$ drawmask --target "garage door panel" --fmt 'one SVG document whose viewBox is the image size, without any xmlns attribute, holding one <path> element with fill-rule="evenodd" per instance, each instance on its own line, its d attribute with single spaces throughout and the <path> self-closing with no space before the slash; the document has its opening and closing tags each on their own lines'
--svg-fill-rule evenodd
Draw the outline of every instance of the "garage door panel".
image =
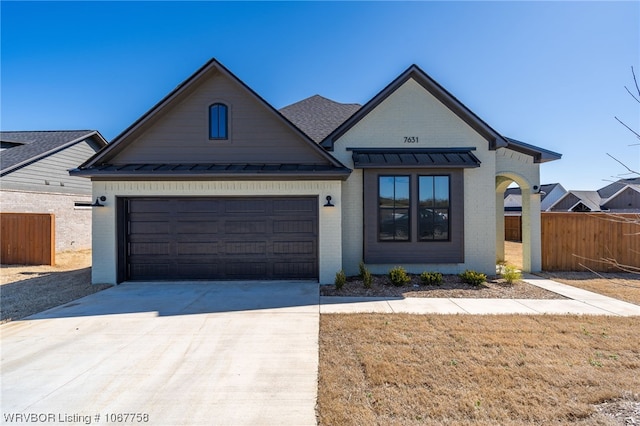
<svg viewBox="0 0 640 426">
<path fill-rule="evenodd" d="M 210 256 L 218 254 L 218 243 L 214 241 L 215 242 L 179 242 L 176 246 L 176 254 L 179 256 L 190 256 L 199 255 Z"/>
<path fill-rule="evenodd" d="M 162 234 L 168 234 L 170 231 L 170 222 L 164 221 L 150 221 L 144 222 L 136 221 L 130 223 L 130 227 L 129 232 L 132 234 L 151 234 L 155 235 Z"/>
<path fill-rule="evenodd" d="M 313 220 L 273 220 L 273 234 L 290 233 L 304 233 L 306 234 L 314 232 L 315 224 Z"/>
<path fill-rule="evenodd" d="M 130 252 L 130 256 L 143 255 L 170 255 L 170 243 L 161 243 L 153 242 L 149 243 L 141 242 L 139 243 L 130 243 L 129 248 Z"/>
<path fill-rule="evenodd" d="M 318 278 L 318 203 L 316 197 L 303 198 L 289 197 L 254 198 L 175 198 L 162 199 L 127 199 L 126 247 L 127 279 L 134 280 L 245 279 Z"/>
<path fill-rule="evenodd" d="M 254 215 L 262 213 L 263 214 L 267 213 L 267 204 L 266 200 L 231 199 L 227 199 L 223 204 L 225 213 L 238 214 L 249 214 Z"/>
<path fill-rule="evenodd" d="M 224 245 L 225 248 L 224 253 L 227 255 L 239 256 L 254 255 L 267 255 L 267 243 L 262 241 L 226 241 Z"/>
<path fill-rule="evenodd" d="M 265 234 L 267 231 L 267 222 L 264 220 L 227 220 L 224 225 L 224 230 L 225 234 L 257 234 L 255 233 Z"/>
<path fill-rule="evenodd" d="M 180 219 L 175 222 L 175 234 L 217 234 L 219 231 L 219 224 L 217 220 L 212 221 L 208 221 L 201 219 L 189 221 L 188 220 Z"/>
</svg>

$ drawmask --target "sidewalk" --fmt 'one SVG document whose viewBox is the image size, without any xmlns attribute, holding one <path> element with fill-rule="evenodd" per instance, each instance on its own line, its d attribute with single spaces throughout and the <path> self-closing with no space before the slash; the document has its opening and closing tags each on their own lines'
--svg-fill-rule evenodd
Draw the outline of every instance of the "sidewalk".
<svg viewBox="0 0 640 426">
<path fill-rule="evenodd" d="M 484 299 L 462 298 L 430 298 L 336 297 L 320 296 L 320 313 L 359 313 L 364 312 L 425 314 L 429 313 L 446 314 L 580 314 L 599 315 L 640 316 L 640 306 L 584 290 L 532 275 L 525 275 L 523 281 L 567 297 L 568 299 L 537 300 L 533 299 Z"/>
</svg>

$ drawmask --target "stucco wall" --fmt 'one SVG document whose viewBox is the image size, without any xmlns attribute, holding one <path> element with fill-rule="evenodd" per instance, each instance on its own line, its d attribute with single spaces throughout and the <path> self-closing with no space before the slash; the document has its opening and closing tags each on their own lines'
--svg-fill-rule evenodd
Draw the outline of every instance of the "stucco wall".
<svg viewBox="0 0 640 426">
<path fill-rule="evenodd" d="M 352 153 L 346 148 L 426 148 L 473 147 L 477 149 L 473 152 L 481 162 L 480 168 L 464 170 L 464 190 L 465 262 L 460 264 L 417 264 L 403 265 L 411 272 L 431 271 L 436 270 L 446 273 L 456 273 L 468 268 L 486 272 L 495 272 L 495 258 L 496 254 L 495 239 L 496 232 L 495 223 L 495 181 L 496 161 L 495 152 L 488 149 L 488 142 L 420 85 L 410 79 L 399 88 L 352 128 L 336 141 L 333 154 L 348 167 L 353 168 Z M 355 170 L 343 186 L 343 268 L 348 275 L 358 273 L 358 264 L 362 257 L 363 237 L 362 174 L 360 170 Z M 373 273 L 385 273 L 394 264 L 369 265 Z M 404 144 L 404 136 L 418 136 L 418 143 Z"/>
<path fill-rule="evenodd" d="M 341 239 L 342 221 L 340 181 L 219 181 L 215 182 L 201 181 L 151 181 L 109 182 L 93 182 L 93 197 L 106 196 L 105 207 L 93 209 L 93 259 L 92 282 L 115 284 L 117 279 L 116 202 L 116 197 L 155 196 L 259 196 L 306 195 L 319 197 L 319 283 L 333 283 L 337 271 L 341 269 L 342 255 Z M 327 195 L 331 195 L 334 208 L 323 207 Z"/>
<path fill-rule="evenodd" d="M 32 192 L 1 190 L 0 195 L 0 208 L 1 212 L 24 213 L 51 213 L 55 214 L 56 252 L 71 250 L 91 249 L 91 207 L 74 207 L 74 202 L 91 202 L 90 195 L 57 194 L 48 192 Z"/>
</svg>

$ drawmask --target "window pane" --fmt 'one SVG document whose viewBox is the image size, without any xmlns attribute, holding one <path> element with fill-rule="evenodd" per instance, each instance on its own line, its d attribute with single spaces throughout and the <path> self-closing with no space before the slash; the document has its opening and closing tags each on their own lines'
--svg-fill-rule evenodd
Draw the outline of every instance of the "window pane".
<svg viewBox="0 0 640 426">
<path fill-rule="evenodd" d="M 218 113 L 218 128 L 219 126 L 218 133 L 218 138 L 222 138 L 226 139 L 227 137 L 227 107 L 223 105 L 219 105 L 218 108 L 219 112 Z"/>
<path fill-rule="evenodd" d="M 434 179 L 435 201 L 435 205 L 439 207 L 449 207 L 449 180 L 448 176 L 435 176 Z"/>
<path fill-rule="evenodd" d="M 434 194 L 434 190 L 433 185 L 434 177 L 430 176 L 419 176 L 419 201 L 420 207 L 433 207 Z"/>
<path fill-rule="evenodd" d="M 210 138 L 215 139 L 227 139 L 227 130 L 228 126 L 227 119 L 228 119 L 227 106 L 222 104 L 213 104 L 210 108 L 210 118 L 209 116 L 210 124 Z"/>
<path fill-rule="evenodd" d="M 449 176 L 419 176 L 419 191 L 420 197 L 419 208 L 418 231 L 418 237 L 420 241 L 447 240 L 449 239 Z"/>
<path fill-rule="evenodd" d="M 400 176 L 395 178 L 395 206 L 400 207 L 409 208 L 409 176 Z"/>
<path fill-rule="evenodd" d="M 379 207 L 394 207 L 394 177 L 386 176 L 380 176 L 379 179 Z"/>
<path fill-rule="evenodd" d="M 408 209 L 388 209 L 382 208 L 379 213 L 380 215 L 379 238 L 382 241 L 409 241 L 409 213 Z"/>
<path fill-rule="evenodd" d="M 379 198 L 378 202 L 379 210 L 378 214 L 379 220 L 379 239 L 382 241 L 409 241 L 409 226 L 410 222 L 409 205 L 409 176 L 379 176 Z"/>
</svg>

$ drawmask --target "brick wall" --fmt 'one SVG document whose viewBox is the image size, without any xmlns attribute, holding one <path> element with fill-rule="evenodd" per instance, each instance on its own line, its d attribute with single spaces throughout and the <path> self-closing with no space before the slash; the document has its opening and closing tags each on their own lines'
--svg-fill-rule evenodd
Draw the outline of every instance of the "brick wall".
<svg viewBox="0 0 640 426">
<path fill-rule="evenodd" d="M 0 194 L 0 208 L 1 212 L 22 213 L 51 213 L 55 214 L 56 234 L 55 248 L 57 252 L 63 251 L 87 249 L 91 248 L 91 207 L 77 208 L 73 204 L 78 201 L 91 202 L 91 196 L 48 193 L 29 192 L 2 190 Z"/>
</svg>

